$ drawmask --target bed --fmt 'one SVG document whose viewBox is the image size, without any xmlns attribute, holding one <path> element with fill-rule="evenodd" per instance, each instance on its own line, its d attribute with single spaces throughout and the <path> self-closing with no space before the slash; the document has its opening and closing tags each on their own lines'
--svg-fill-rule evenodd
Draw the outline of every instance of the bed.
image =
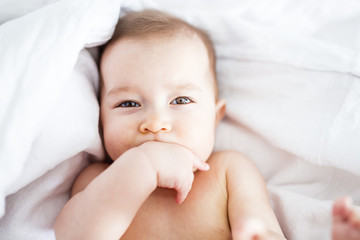
<svg viewBox="0 0 360 240">
<path fill-rule="evenodd" d="M 253 160 L 266 179 L 273 207 L 286 237 L 291 240 L 330 239 L 331 219 L 331 205 L 336 198 L 346 195 L 351 196 L 356 204 L 360 203 L 360 2 L 356 0 L 301 0 L 242 0 L 202 0 L 196 1 L 166 0 L 1 0 L 0 6 L 0 152 L 0 239 L 29 239 L 44 240 L 55 239 L 53 231 L 54 219 L 69 197 L 69 190 L 78 173 L 91 162 L 103 160 L 104 153 L 98 131 L 98 48 L 110 38 L 118 17 L 125 12 L 150 8 L 161 10 L 174 14 L 207 31 L 213 40 L 216 48 L 220 96 L 227 101 L 227 115 L 217 130 L 215 150 L 232 149 L 243 152 Z"/>
</svg>

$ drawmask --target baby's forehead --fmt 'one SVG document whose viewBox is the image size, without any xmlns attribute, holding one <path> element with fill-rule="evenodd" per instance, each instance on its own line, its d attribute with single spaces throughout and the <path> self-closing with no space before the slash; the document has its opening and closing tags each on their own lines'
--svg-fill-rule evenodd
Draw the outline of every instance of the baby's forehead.
<svg viewBox="0 0 360 240">
<path fill-rule="evenodd" d="M 162 45 L 165 43 L 170 43 L 174 42 L 177 44 L 195 44 L 206 50 L 206 45 L 199 36 L 198 36 L 194 33 L 190 32 L 186 32 L 180 31 L 182 32 L 170 33 L 158 33 L 146 34 L 134 37 L 135 36 L 129 36 L 118 39 L 115 41 L 110 43 L 106 48 L 112 47 L 113 45 L 117 45 L 123 43 L 146 43 L 150 45 Z"/>
<path fill-rule="evenodd" d="M 214 78 L 210 59 L 204 42 L 194 33 L 180 33 L 168 35 L 160 34 L 154 34 L 150 36 L 140 38 L 138 37 L 125 37 L 114 42 L 104 50 L 110 54 L 114 51 L 111 55 L 118 56 L 123 53 L 126 54 L 130 51 L 135 50 L 131 48 L 141 48 L 136 50 L 135 49 L 137 55 L 147 54 L 145 53 L 157 49 L 166 49 L 160 52 L 166 55 L 168 54 L 166 51 L 174 49 L 176 50 L 184 49 L 188 50 L 183 52 L 177 51 L 177 55 L 171 55 L 174 57 L 169 61 L 181 59 L 183 64 L 190 65 L 193 63 L 194 67 L 199 60 L 203 63 L 201 68 L 191 68 L 194 74 L 203 69 L 206 73 L 207 76 L 205 82 L 214 88 L 216 97 L 217 97 L 217 90 L 216 79 Z M 186 51 L 188 54 L 190 48 L 191 53 L 196 55 L 196 56 L 186 55 Z M 182 65 L 172 65 L 181 70 Z M 104 64 L 112 64 L 110 60 Z M 148 61 L 152 61 L 155 59 L 148 59 L 144 58 Z M 106 83 L 106 78 L 104 79 Z"/>
</svg>

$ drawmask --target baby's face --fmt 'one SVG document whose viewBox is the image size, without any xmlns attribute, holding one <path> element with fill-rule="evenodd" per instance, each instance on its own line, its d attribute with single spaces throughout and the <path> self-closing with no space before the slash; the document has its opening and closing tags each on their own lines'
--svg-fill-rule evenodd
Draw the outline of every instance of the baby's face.
<svg viewBox="0 0 360 240">
<path fill-rule="evenodd" d="M 139 40 L 129 39 L 119 41 L 105 50 L 101 63 L 101 70 L 104 83 L 102 91 L 101 108 L 101 117 L 105 147 L 110 157 L 115 160 L 128 149 L 138 146 L 147 141 L 157 141 L 178 144 L 189 149 L 202 160 L 207 160 L 213 148 L 216 123 L 221 119 L 224 106 L 223 101 L 216 101 L 214 92 L 214 85 L 209 65 L 209 61 L 206 49 L 202 42 L 196 38 L 183 37 L 163 38 L 158 37 L 147 40 Z"/>
</svg>

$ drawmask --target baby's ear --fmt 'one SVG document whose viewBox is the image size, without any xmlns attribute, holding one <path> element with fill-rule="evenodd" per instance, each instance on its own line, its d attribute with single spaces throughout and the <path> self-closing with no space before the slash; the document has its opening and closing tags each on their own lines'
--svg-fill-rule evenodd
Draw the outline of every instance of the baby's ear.
<svg viewBox="0 0 360 240">
<path fill-rule="evenodd" d="M 216 103 L 216 125 L 218 125 L 218 123 L 222 120 L 225 115 L 226 109 L 226 101 L 223 99 L 218 99 Z"/>
</svg>

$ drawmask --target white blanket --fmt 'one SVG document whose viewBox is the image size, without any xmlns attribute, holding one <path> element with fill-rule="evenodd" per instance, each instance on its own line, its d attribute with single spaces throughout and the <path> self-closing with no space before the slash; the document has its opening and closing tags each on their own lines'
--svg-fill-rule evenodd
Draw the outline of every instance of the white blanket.
<svg viewBox="0 0 360 240">
<path fill-rule="evenodd" d="M 228 101 L 227 117 L 218 128 L 215 149 L 237 149 L 252 158 L 263 174 L 267 181 L 273 206 L 287 239 L 330 239 L 331 215 L 332 200 L 344 195 L 352 196 L 356 203 L 360 205 L 360 109 L 360 1 L 324 0 L 228 1 L 130 0 L 123 3 L 119 0 L 2 0 L 0 6 L 0 55 L 0 180 L 0 239 L 54 239 L 52 225 L 57 214 L 68 198 L 71 185 L 78 172 L 90 162 L 102 159 L 103 153 L 97 128 L 98 122 L 98 105 L 96 95 L 98 80 L 96 49 L 82 51 L 83 47 L 96 46 L 105 42 L 110 37 L 122 4 L 124 10 L 138 10 L 144 8 L 153 8 L 170 12 L 208 31 L 214 41 L 217 52 L 220 95 Z"/>
</svg>

